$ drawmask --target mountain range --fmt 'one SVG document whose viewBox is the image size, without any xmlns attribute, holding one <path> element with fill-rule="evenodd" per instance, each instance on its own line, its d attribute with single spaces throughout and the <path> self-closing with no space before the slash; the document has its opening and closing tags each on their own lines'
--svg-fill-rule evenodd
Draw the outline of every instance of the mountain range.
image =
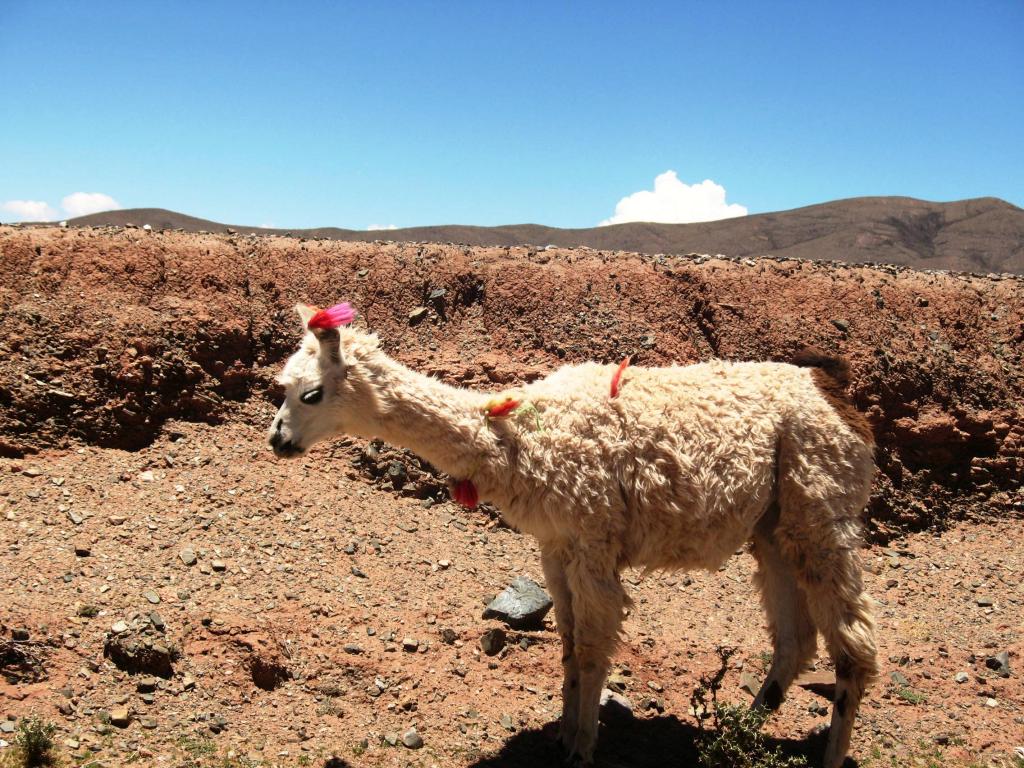
<svg viewBox="0 0 1024 768">
<path fill-rule="evenodd" d="M 774 256 L 859 263 L 884 263 L 953 271 L 1024 273 L 1024 210 L 997 198 L 986 197 L 950 202 L 932 202 L 906 197 L 856 197 L 778 212 L 757 214 L 705 223 L 677 224 L 639 222 L 580 229 L 564 229 L 532 224 L 494 226 L 442 225 L 366 231 L 327 227 L 308 229 L 271 229 L 240 225 L 229 225 L 157 208 L 122 209 L 69 219 L 69 226 L 149 225 L 155 229 L 272 234 L 357 241 L 390 240 L 408 242 L 440 242 L 487 246 L 526 245 L 576 247 L 649 253 L 719 253 L 736 257 Z"/>
</svg>

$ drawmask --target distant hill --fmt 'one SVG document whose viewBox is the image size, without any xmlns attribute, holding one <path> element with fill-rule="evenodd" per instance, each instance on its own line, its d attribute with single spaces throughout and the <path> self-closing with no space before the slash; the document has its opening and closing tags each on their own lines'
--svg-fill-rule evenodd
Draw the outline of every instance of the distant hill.
<svg viewBox="0 0 1024 768">
<path fill-rule="evenodd" d="M 95 214 L 68 220 L 71 226 L 148 224 L 156 229 L 225 232 L 230 228 L 241 233 L 283 234 L 360 241 L 376 240 L 450 242 L 472 245 L 548 245 L 657 253 L 720 253 L 732 256 L 770 255 L 861 263 L 892 263 L 920 268 L 978 272 L 1024 272 L 1024 210 L 995 197 L 940 203 L 902 197 L 864 197 L 841 200 L 791 210 L 695 224 L 631 223 L 583 229 L 562 229 L 530 224 L 489 227 L 446 225 L 375 231 L 350 230 L 331 227 L 299 230 L 271 229 L 222 224 L 161 209 L 128 209 Z"/>
</svg>

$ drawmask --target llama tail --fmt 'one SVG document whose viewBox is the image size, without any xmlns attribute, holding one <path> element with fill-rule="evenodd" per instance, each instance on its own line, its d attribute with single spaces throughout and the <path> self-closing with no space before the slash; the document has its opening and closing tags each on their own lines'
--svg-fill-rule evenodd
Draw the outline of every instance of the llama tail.
<svg viewBox="0 0 1024 768">
<path fill-rule="evenodd" d="M 801 367 L 811 367 L 820 369 L 839 385 L 844 388 L 850 384 L 851 373 L 849 363 L 843 358 L 830 355 L 819 349 L 807 346 L 797 352 L 791 360 L 792 364 Z"/>
</svg>

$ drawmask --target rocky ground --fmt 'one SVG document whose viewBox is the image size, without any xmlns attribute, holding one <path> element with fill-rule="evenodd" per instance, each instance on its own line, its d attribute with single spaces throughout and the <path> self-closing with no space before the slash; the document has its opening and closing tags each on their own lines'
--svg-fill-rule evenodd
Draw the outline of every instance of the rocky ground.
<svg viewBox="0 0 1024 768">
<path fill-rule="evenodd" d="M 34 712 L 58 724 L 58 749 L 67 765 L 201 765 L 502 766 L 559 764 L 552 734 L 559 706 L 560 654 L 550 615 L 540 630 L 515 630 L 481 616 L 486 602 L 520 574 L 542 582 L 536 547 L 484 508 L 471 513 L 448 501 L 443 477 L 388 446 L 337 443 L 294 462 L 276 462 L 262 444 L 274 407 L 273 373 L 297 340 L 291 302 L 351 299 L 397 358 L 452 381 L 493 388 L 543 373 L 572 358 L 616 360 L 633 351 L 646 363 L 707 358 L 780 358 L 804 341 L 850 356 L 855 366 L 854 396 L 877 426 L 880 462 L 865 560 L 869 587 L 878 600 L 883 675 L 866 700 L 853 745 L 860 765 L 1014 765 L 1014 749 L 1024 745 L 1020 515 L 1024 301 L 1019 280 L 785 262 L 451 246 L 326 243 L 120 231 L 0 229 L 2 344 L 0 371 L 0 740 L 10 742 L 20 719 Z M 746 553 L 739 553 L 718 573 L 626 575 L 635 603 L 610 684 L 630 701 L 634 715 L 609 721 L 601 735 L 601 761 L 608 766 L 687 765 L 696 729 L 688 710 L 698 677 L 717 668 L 716 644 L 737 647 L 723 690 L 725 700 L 750 701 L 740 686 L 757 681 L 769 650 Z M 798 687 L 768 727 L 786 748 L 816 752 L 826 700 Z"/>
</svg>

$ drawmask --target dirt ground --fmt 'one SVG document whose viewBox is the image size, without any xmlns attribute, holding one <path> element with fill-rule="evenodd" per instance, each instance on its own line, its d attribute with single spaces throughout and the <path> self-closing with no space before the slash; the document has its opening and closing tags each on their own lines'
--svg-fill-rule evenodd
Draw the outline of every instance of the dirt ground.
<svg viewBox="0 0 1024 768">
<path fill-rule="evenodd" d="M 39 713 L 59 724 L 61 750 L 79 764 L 93 753 L 104 765 L 209 763 L 230 753 L 272 765 L 317 764 L 334 755 L 354 766 L 558 765 L 551 730 L 559 709 L 559 643 L 549 620 L 543 632 L 510 632 L 506 649 L 494 658 L 480 653 L 480 636 L 499 622 L 480 619 L 483 603 L 521 573 L 542 581 L 535 544 L 486 515 L 448 503 L 432 504 L 369 483 L 352 465 L 360 450 L 336 445 L 294 462 L 279 462 L 263 448 L 263 428 L 273 414 L 264 406 L 223 427 L 176 423 L 156 444 L 137 452 L 85 447 L 0 463 L 1 541 L 5 567 L 0 577 L 0 623 L 44 642 L 46 679 L 0 687 L 4 715 Z M 958 525 L 941 534 L 917 533 L 865 552 L 868 587 L 878 600 L 882 676 L 865 701 L 853 745 L 860 765 L 1001 764 L 1023 740 L 1024 694 L 1020 669 L 1024 591 L 1018 522 Z M 738 553 L 721 572 L 626 577 L 636 602 L 616 664 L 636 717 L 602 730 L 601 749 L 606 766 L 680 765 L 694 734 L 688 699 L 699 675 L 716 668 L 715 644 L 737 647 L 734 665 L 759 676 L 770 648 L 751 579 L 752 558 Z M 149 625 L 152 611 L 166 624 L 162 636 L 182 654 L 147 704 L 136 690 L 142 675 L 126 674 L 102 653 L 114 624 Z M 796 687 L 769 728 L 780 738 L 803 740 L 826 722 L 823 698 Z M 734 666 L 726 677 L 725 699 L 749 702 Z M 1003 649 L 1010 653 L 1011 676 L 1002 679 L 984 663 Z M 413 726 L 424 739 L 419 751 L 386 742 Z M 128 727 L 104 726 L 101 717 L 122 705 L 131 711 Z M 190 548 L 198 561 L 189 567 L 180 556 Z"/>
<path fill-rule="evenodd" d="M 1024 746 L 1024 557 L 1021 553 L 1024 305 L 1021 280 L 799 262 L 382 243 L 358 244 L 146 232 L 0 228 L 0 320 L 0 653 L 28 652 L 29 660 L 2 656 L 0 740 L 10 742 L 19 718 L 35 713 L 59 725 L 58 750 L 67 765 L 142 765 L 560 766 L 553 734 L 559 708 L 561 664 L 551 616 L 541 632 L 508 631 L 505 648 L 494 657 L 481 652 L 481 635 L 501 623 L 480 618 L 485 602 L 520 573 L 543 583 L 536 546 L 485 509 L 468 511 L 449 502 L 443 481 L 411 457 L 384 447 L 338 442 L 293 462 L 276 461 L 263 443 L 274 409 L 273 375 L 298 338 L 291 302 L 351 299 L 397 359 L 450 381 L 491 388 L 544 374 L 568 359 L 617 360 L 631 351 L 645 364 L 706 358 L 781 359 L 804 341 L 851 358 L 854 398 L 876 426 L 880 467 L 869 515 L 866 582 L 879 604 L 881 677 L 864 701 L 852 750 L 860 766 L 1015 766 L 1014 749 Z M 602 727 L 598 764 L 640 768 L 691 764 L 695 725 L 689 697 L 700 676 L 717 668 L 716 645 L 736 647 L 722 694 L 727 701 L 750 701 L 740 683 L 762 675 L 770 648 L 745 552 L 717 573 L 625 575 L 635 603 L 612 681 L 633 704 L 633 716 Z M 827 700 L 796 686 L 768 727 L 785 749 L 817 755 Z M 404 746 L 411 727 L 423 740 L 422 748 Z M 1001 676 L 995 656 L 1008 654 L 1009 676 Z"/>
</svg>

